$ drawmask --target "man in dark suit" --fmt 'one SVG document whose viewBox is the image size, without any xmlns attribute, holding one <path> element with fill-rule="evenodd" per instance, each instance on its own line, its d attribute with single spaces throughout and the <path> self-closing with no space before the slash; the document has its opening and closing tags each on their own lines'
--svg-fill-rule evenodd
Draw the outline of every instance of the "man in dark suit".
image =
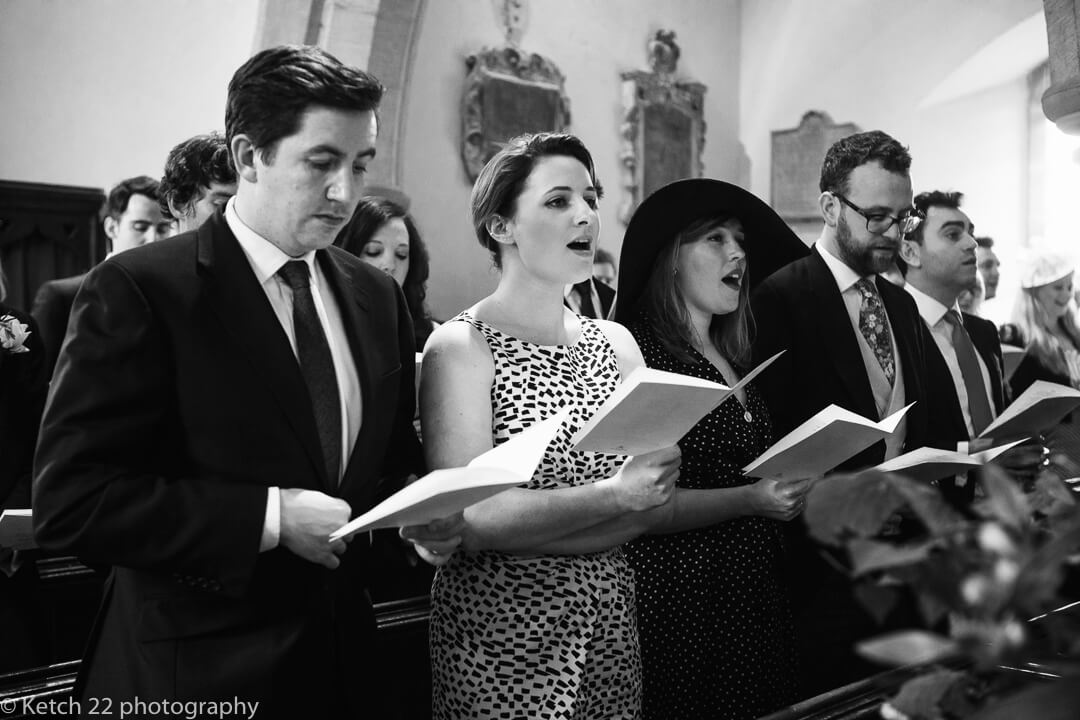
<svg viewBox="0 0 1080 720">
<path fill-rule="evenodd" d="M 89 273 L 79 293 L 47 408 L 35 464 L 35 533 L 40 546 L 113 567 L 76 688 L 82 698 L 193 701 L 237 698 L 259 704 L 259 717 L 369 717 L 378 700 L 378 648 L 373 644 L 374 620 L 366 588 L 364 544 L 328 540 L 334 530 L 372 505 L 381 477 L 399 477 L 420 467 L 420 447 L 412 427 L 414 356 L 411 325 L 402 294 L 392 279 L 330 245 L 357 205 L 367 165 L 374 158 L 380 83 L 315 47 L 284 46 L 257 53 L 236 72 L 228 88 L 226 135 L 240 181 L 236 197 L 197 230 L 114 256 Z M 443 559 L 460 543 L 460 516 L 404 532 Z"/>
<path fill-rule="evenodd" d="M 869 448 L 844 463 L 839 469 L 861 469 L 925 444 L 926 432 L 924 328 L 912 298 L 879 275 L 895 262 L 902 230 L 912 223 L 910 155 L 896 140 L 879 130 L 845 137 L 829 148 L 821 171 L 819 206 L 825 226 L 811 253 L 772 274 L 757 287 L 750 300 L 758 331 L 753 350 L 755 364 L 782 350 L 788 351 L 756 381 L 767 402 L 777 437 L 782 436 L 828 405 L 835 404 L 875 421 L 914 402 L 894 436 Z M 881 630 L 852 597 L 850 581 L 823 558 L 801 523 L 789 523 L 796 621 L 803 664 L 804 693 L 815 694 L 874 672 L 875 668 L 855 657 L 853 643 Z"/>
<path fill-rule="evenodd" d="M 176 145 L 167 156 L 164 172 L 160 184 L 159 205 L 165 218 L 176 219 L 178 233 L 196 229 L 227 202 L 236 192 L 237 179 L 224 135 L 214 132 L 194 136 Z"/>
<path fill-rule="evenodd" d="M 111 255 L 167 237 L 172 228 L 172 220 L 163 215 L 159 206 L 159 182 L 145 175 L 123 180 L 111 190 L 101 210 L 103 227 L 107 241 L 107 253 Z M 47 370 L 51 377 L 64 338 L 74 298 L 86 274 L 78 275 L 46 282 L 38 289 L 31 312 L 39 326 L 46 349 Z"/>
<path fill-rule="evenodd" d="M 900 253 L 906 279 L 906 289 L 913 298 L 933 340 L 927 350 L 928 437 L 934 446 L 955 450 L 958 443 L 976 436 L 1000 413 L 1004 405 L 1002 352 L 996 326 L 992 322 L 960 311 L 956 299 L 974 282 L 977 271 L 977 245 L 971 220 L 959 207 L 962 193 L 934 191 L 919 194 L 914 200 L 914 207 L 925 219 L 902 239 Z M 974 485 L 967 477 L 942 479 L 939 485 L 949 501 L 959 506 L 971 503 Z"/>
<path fill-rule="evenodd" d="M 564 304 L 572 310 L 585 317 L 596 319 L 607 319 L 615 298 L 615 292 L 611 287 L 592 276 L 582 282 L 567 286 L 565 293 Z"/>
</svg>

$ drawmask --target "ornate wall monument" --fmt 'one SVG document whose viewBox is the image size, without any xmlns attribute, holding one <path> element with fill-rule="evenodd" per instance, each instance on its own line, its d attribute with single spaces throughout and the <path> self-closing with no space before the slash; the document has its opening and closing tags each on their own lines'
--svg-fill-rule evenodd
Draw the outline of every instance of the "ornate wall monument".
<svg viewBox="0 0 1080 720">
<path fill-rule="evenodd" d="M 702 157 L 706 126 L 703 115 L 703 104 L 706 87 L 700 83 L 674 79 L 680 52 L 673 31 L 658 30 L 647 45 L 650 71 L 628 71 L 622 73 L 622 101 L 624 113 L 620 131 L 622 138 L 620 157 L 624 195 L 617 217 L 626 224 L 640 201 L 662 186 L 679 179 L 702 176 L 704 172 Z"/>
<path fill-rule="evenodd" d="M 826 112 L 812 110 L 805 113 L 796 128 L 775 131 L 771 132 L 771 191 L 770 204 L 804 241 L 815 240 L 820 231 L 821 217 L 818 205 L 820 171 L 827 149 L 838 140 L 861 130 L 855 123 L 835 123 Z"/>
<path fill-rule="evenodd" d="M 551 59 L 521 49 L 520 44 L 528 19 L 528 5 L 526 0 L 493 0 L 493 7 L 504 30 L 506 46 L 498 48 L 486 48 L 466 58 L 467 75 L 462 103 L 462 157 L 468 179 L 473 182 L 486 162 L 510 139 L 522 133 L 566 130 L 570 123 L 570 103 L 565 91 L 565 77 Z"/>
<path fill-rule="evenodd" d="M 1051 84 L 1042 97 L 1043 113 L 1064 132 L 1075 135 L 1080 133 L 1080 5 L 1077 0 L 1043 0 L 1049 47 L 1049 63 Z"/>
</svg>

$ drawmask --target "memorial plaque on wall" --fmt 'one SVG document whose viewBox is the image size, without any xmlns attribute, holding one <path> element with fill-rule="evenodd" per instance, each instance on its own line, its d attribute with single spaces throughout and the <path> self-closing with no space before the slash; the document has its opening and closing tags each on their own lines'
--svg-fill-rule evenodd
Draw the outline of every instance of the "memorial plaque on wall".
<svg viewBox="0 0 1080 720">
<path fill-rule="evenodd" d="M 835 124 L 825 112 L 811 111 L 805 113 L 797 128 L 771 132 L 771 205 L 802 238 L 812 240 L 820 232 L 821 218 L 818 202 L 821 166 L 828 148 L 839 139 L 861 131 L 854 123 Z"/>
<path fill-rule="evenodd" d="M 486 162 L 512 137 L 525 133 L 566 130 L 570 122 L 569 101 L 564 90 L 565 78 L 553 62 L 542 56 L 512 47 L 486 49 L 467 58 L 466 63 L 469 70 L 462 106 L 463 135 L 462 140 L 462 157 L 469 180 L 473 182 Z"/>
<path fill-rule="evenodd" d="M 703 101 L 706 88 L 700 83 L 675 80 L 674 75 L 680 51 L 673 32 L 660 30 L 650 40 L 648 48 L 651 71 L 630 71 L 622 73 L 623 121 L 621 126 L 622 146 L 620 157 L 624 193 L 617 217 L 626 224 L 641 200 L 657 189 L 676 180 L 704 175 L 702 152 L 705 136 L 705 122 L 703 116 Z"/>
</svg>

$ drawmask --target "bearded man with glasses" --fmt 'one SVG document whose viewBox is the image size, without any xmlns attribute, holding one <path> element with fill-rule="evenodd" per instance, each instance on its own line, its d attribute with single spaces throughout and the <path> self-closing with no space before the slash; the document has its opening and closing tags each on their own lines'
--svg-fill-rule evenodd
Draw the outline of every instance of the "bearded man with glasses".
<svg viewBox="0 0 1080 720">
<path fill-rule="evenodd" d="M 878 275 L 895 266 L 902 233 L 915 229 L 921 219 L 913 209 L 909 151 L 884 132 L 874 131 L 845 137 L 828 149 L 821 172 L 819 206 L 823 221 L 822 233 L 809 255 L 786 266 L 759 284 L 750 300 L 758 331 L 753 350 L 755 364 L 782 350 L 788 351 L 756 381 L 772 414 L 775 436 L 782 436 L 832 403 L 876 421 L 914 402 L 895 434 L 846 461 L 835 470 L 852 471 L 870 467 L 906 451 L 929 444 L 925 393 L 927 332 L 910 295 Z M 803 523 L 790 523 L 789 541 L 796 626 L 800 638 L 802 694 L 808 697 L 867 676 L 879 669 L 855 657 L 853 643 L 913 620 L 909 617 L 887 619 L 885 628 L 876 624 L 854 598 L 849 578 L 821 556 L 821 548 L 808 538 Z"/>
</svg>

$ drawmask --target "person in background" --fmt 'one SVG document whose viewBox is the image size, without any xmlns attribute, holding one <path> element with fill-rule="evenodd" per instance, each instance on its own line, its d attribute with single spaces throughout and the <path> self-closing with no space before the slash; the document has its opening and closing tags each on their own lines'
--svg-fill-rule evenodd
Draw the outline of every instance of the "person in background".
<svg viewBox="0 0 1080 720">
<path fill-rule="evenodd" d="M 462 550 L 439 568 L 432 589 L 430 639 L 436 719 L 538 716 L 565 718 L 639 718 L 641 671 L 633 574 L 620 545 L 663 517 L 680 464 L 677 446 L 633 457 L 571 451 L 571 438 L 643 360 L 631 335 L 621 325 L 580 316 L 563 306 L 563 287 L 589 278 L 600 226 L 597 206 L 601 192 L 590 153 L 576 136 L 543 132 L 512 139 L 481 171 L 472 190 L 472 219 L 479 241 L 492 255 L 501 277 L 494 292 L 437 329 L 429 340 L 422 369 L 421 402 L 425 450 L 431 469 L 459 466 L 564 408 L 571 411 L 527 483 L 467 508 Z"/>
<path fill-rule="evenodd" d="M 913 204 L 923 218 L 922 222 L 901 240 L 900 255 L 907 282 L 906 289 L 913 299 L 933 341 L 927 348 L 927 402 L 931 404 L 929 436 L 943 449 L 954 450 L 958 444 L 977 437 L 1003 409 L 1005 403 L 1002 355 L 997 329 L 992 322 L 960 311 L 958 297 L 977 280 L 976 243 L 970 218 L 960 208 L 962 193 L 934 191 L 917 194 Z M 940 479 L 939 488 L 948 500 L 958 507 L 967 507 L 974 498 L 974 481 L 962 477 Z"/>
<path fill-rule="evenodd" d="M 426 306 L 426 285 L 430 271 L 429 254 L 413 219 L 405 207 L 390 199 L 370 196 L 361 199 L 350 221 L 335 240 L 335 244 L 392 277 L 402 289 L 413 323 L 415 344 L 418 351 L 422 351 L 427 340 L 437 323 L 433 321 Z"/>
<path fill-rule="evenodd" d="M 781 524 L 801 513 L 810 481 L 751 480 L 740 471 L 773 443 L 769 411 L 753 383 L 713 411 L 679 441 L 683 462 L 669 519 L 624 546 L 635 572 L 642 648 L 644 720 L 714 720 L 758 717 L 795 701 L 795 642 Z M 752 280 L 808 253 L 806 246 L 765 202 L 735 185 L 708 178 L 677 181 L 655 192 L 636 209 L 624 236 L 615 320 L 629 327 L 649 367 L 733 386 L 749 368 L 750 340 L 754 325 L 748 302 Z"/>
<path fill-rule="evenodd" d="M 229 198 L 236 193 L 237 178 L 224 135 L 214 132 L 192 137 L 175 146 L 168 155 L 159 191 L 159 205 L 164 216 L 176 220 L 178 234 L 198 228 L 207 218 L 224 207 Z"/>
<path fill-rule="evenodd" d="M 975 237 L 977 245 L 976 251 L 978 271 L 983 281 L 984 289 L 983 300 L 989 300 L 996 297 L 1000 276 L 1000 262 L 996 254 L 993 250 L 994 242 L 993 238 L 985 236 Z"/>
<path fill-rule="evenodd" d="M 981 273 L 976 273 L 972 285 L 962 291 L 957 300 L 957 304 L 962 312 L 975 316 L 979 316 L 982 303 L 985 298 L 985 286 Z"/>
<path fill-rule="evenodd" d="M 1014 343 L 1025 348 L 1025 354 L 1010 380 L 1013 396 L 1017 396 L 1036 380 L 1046 380 L 1080 389 L 1080 329 L 1077 325 L 1076 307 L 1073 298 L 1073 266 L 1069 259 L 1056 253 L 1038 252 L 1032 254 L 1023 272 L 1013 314 Z"/>
<path fill-rule="evenodd" d="M 612 289 L 616 289 L 618 278 L 617 269 L 614 256 L 606 250 L 599 248 L 596 251 L 593 262 L 593 279 Z"/>
<path fill-rule="evenodd" d="M 104 231 L 107 239 L 107 257 L 165 238 L 171 233 L 173 222 L 162 213 L 159 204 L 159 182 L 147 176 L 139 176 L 123 180 L 110 191 L 101 210 Z M 35 296 L 32 313 L 39 326 L 45 347 L 47 372 L 52 375 L 64 339 L 74 299 L 86 275 L 82 274 L 50 281 L 41 285 Z"/>
</svg>

